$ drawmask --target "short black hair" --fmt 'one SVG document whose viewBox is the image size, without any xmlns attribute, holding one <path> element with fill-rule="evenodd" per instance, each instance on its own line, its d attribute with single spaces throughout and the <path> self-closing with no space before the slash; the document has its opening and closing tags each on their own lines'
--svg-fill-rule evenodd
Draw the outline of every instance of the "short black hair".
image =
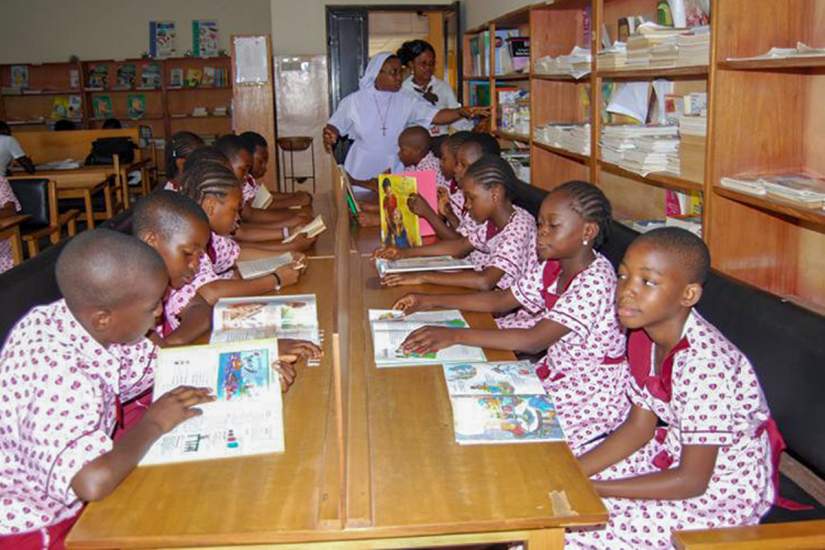
<svg viewBox="0 0 825 550">
<path fill-rule="evenodd" d="M 423 40 L 417 39 L 409 41 L 403 43 L 401 47 L 397 50 L 396 54 L 403 65 L 407 65 L 410 62 L 414 61 L 421 54 L 428 51 L 432 53 L 435 58 L 436 52 L 431 44 Z"/>
<path fill-rule="evenodd" d="M 148 275 L 161 272 L 166 275 L 166 268 L 163 260 L 153 248 L 135 237 L 108 229 L 101 228 L 84 232 L 72 238 L 62 250 L 56 264 L 56 275 L 58 286 L 70 309 L 77 307 L 91 307 L 110 308 L 119 306 L 136 297 L 136 290 L 140 286 L 131 283 L 143 279 Z"/>
<path fill-rule="evenodd" d="M 247 131 L 240 134 L 239 136 L 244 142 L 250 153 L 254 154 L 256 148 L 268 149 L 268 141 L 260 134 L 253 131 Z"/>
<path fill-rule="evenodd" d="M 114 118 L 107 118 L 103 123 L 101 129 L 122 129 L 122 124 L 118 119 Z"/>
<path fill-rule="evenodd" d="M 465 176 L 465 180 L 470 179 L 488 189 L 490 189 L 497 185 L 502 186 L 508 199 L 512 200 L 516 193 L 515 184 L 516 177 L 511 165 L 499 156 L 491 155 L 484 155 L 468 167 Z"/>
<path fill-rule="evenodd" d="M 11 129 L 9 125 L 4 121 L 0 121 L 0 135 L 11 135 Z"/>
<path fill-rule="evenodd" d="M 215 141 L 214 146 L 219 150 L 231 161 L 239 156 L 241 152 L 247 150 L 246 144 L 240 136 L 233 134 L 227 134 L 222 136 L 217 140 Z"/>
<path fill-rule="evenodd" d="M 702 239 L 693 233 L 685 229 L 677 227 L 664 227 L 649 231 L 639 236 L 631 243 L 631 247 L 640 243 L 647 243 L 653 246 L 658 250 L 674 257 L 688 276 L 691 283 L 704 284 L 710 271 L 710 255 L 708 247 Z"/>
<path fill-rule="evenodd" d="M 497 139 L 493 136 L 491 134 L 479 132 L 470 132 L 470 135 L 465 138 L 465 143 L 477 143 L 481 149 L 483 154 L 500 155 L 501 153 L 501 148 Z"/>
<path fill-rule="evenodd" d="M 563 193 L 569 197 L 572 202 L 572 208 L 586 221 L 596 223 L 599 230 L 597 235 L 594 239 L 593 247 L 597 249 L 608 239 L 612 218 L 612 206 L 609 200 L 600 188 L 588 182 L 577 180 L 571 180 L 551 190 L 548 196 L 555 194 Z"/>
<path fill-rule="evenodd" d="M 197 135 L 192 132 L 186 131 L 179 131 L 172 135 L 171 139 L 167 141 L 165 149 L 165 174 L 167 179 L 172 180 L 178 176 L 176 160 L 182 158 L 186 159 L 191 153 L 204 145 L 203 140 Z"/>
<path fill-rule="evenodd" d="M 428 130 L 421 126 L 410 126 L 403 130 L 399 136 L 399 143 L 403 140 L 407 141 L 415 146 L 420 150 L 428 150 L 430 143 L 430 134 Z"/>
<path fill-rule="evenodd" d="M 54 131 L 71 131 L 76 129 L 76 125 L 73 121 L 66 119 L 60 119 L 55 122 L 54 127 Z"/>
<path fill-rule="evenodd" d="M 160 190 L 152 193 L 139 201 L 134 207 L 132 218 L 132 234 L 139 238 L 152 231 L 164 239 L 169 239 L 175 234 L 182 231 L 194 220 L 201 222 L 207 227 L 209 226 L 209 219 L 201 207 L 191 198 L 181 193 L 167 190 Z"/>
<path fill-rule="evenodd" d="M 215 162 L 229 167 L 229 161 L 225 155 L 218 149 L 214 146 L 202 146 L 194 151 L 186 157 L 183 169 L 184 174 L 194 166 L 202 162 Z"/>
<path fill-rule="evenodd" d="M 431 138 L 430 145 L 430 150 L 437 158 L 441 159 L 441 148 L 443 144 L 444 144 L 448 137 L 447 135 L 439 135 Z"/>
</svg>

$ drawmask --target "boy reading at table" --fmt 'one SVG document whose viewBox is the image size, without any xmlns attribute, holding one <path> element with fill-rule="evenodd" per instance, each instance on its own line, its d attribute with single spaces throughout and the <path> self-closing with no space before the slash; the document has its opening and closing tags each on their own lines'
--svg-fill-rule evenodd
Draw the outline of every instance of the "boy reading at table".
<svg viewBox="0 0 825 550">
<path fill-rule="evenodd" d="M 524 210 L 512 204 L 510 187 L 512 171 L 503 159 L 488 155 L 476 162 L 468 169 L 463 182 L 469 212 L 478 225 L 477 229 L 461 239 L 444 241 L 427 246 L 403 249 L 392 246 L 384 247 L 375 252 L 374 256 L 389 259 L 449 255 L 455 257 L 465 257 L 476 266 L 476 270 L 453 273 L 443 272 L 433 272 L 390 274 L 381 281 L 388 286 L 420 284 L 436 284 L 457 286 L 479 290 L 489 290 L 495 288 L 509 288 L 535 260 L 535 245 L 536 226 L 534 217 Z"/>
<path fill-rule="evenodd" d="M 620 321 L 629 331 L 628 357 L 632 374 L 629 393 L 633 408 L 624 423 L 601 443 L 579 459 L 611 514 L 605 527 L 567 532 L 565 548 L 671 548 L 671 531 L 756 524 L 775 499 L 781 439 L 754 371 L 747 358 L 693 308 L 701 297 L 711 258 L 703 240 L 680 228 L 662 228 L 639 236 L 627 250 L 619 268 L 619 281 L 616 296 Z"/>
<path fill-rule="evenodd" d="M 197 135 L 191 132 L 185 131 L 179 131 L 172 135 L 171 139 L 167 142 L 165 150 L 165 173 L 168 180 L 163 189 L 174 191 L 179 191 L 184 170 L 184 165 L 188 156 L 198 149 L 204 146 L 203 140 Z"/>
<path fill-rule="evenodd" d="M 414 353 L 434 351 L 457 343 L 534 354 L 544 351 L 545 355 L 537 367 L 537 372 L 555 405 L 574 454 L 583 452 L 591 441 L 612 431 L 623 421 L 629 407 L 626 392 L 629 374 L 624 360 L 625 339 L 617 319 L 615 304 L 616 275 L 610 262 L 595 250 L 605 239 L 611 221 L 611 206 L 604 194 L 595 185 L 573 180 L 557 187 L 545 198 L 540 210 L 538 231 L 535 243 L 538 259 L 509 289 L 465 295 L 437 295 L 410 294 L 400 299 L 394 306 L 409 312 L 440 307 L 493 313 L 507 316 L 496 320 L 501 330 L 456 330 L 425 327 L 410 334 L 401 347 Z"/>
<path fill-rule="evenodd" d="M 56 277 L 63 299 L 31 310 L 13 328 L 0 356 L 0 492 L 3 519 L 0 523 L 0 546 L 10 548 L 62 548 L 62 542 L 86 502 L 99 500 L 110 494 L 136 466 L 141 458 L 160 436 L 200 412 L 195 406 L 215 399 L 204 388 L 180 387 L 164 395 L 148 409 L 141 422 L 114 445 L 110 437 L 119 417 L 120 403 L 149 389 L 153 381 L 155 346 L 143 336 L 154 325 L 169 278 L 162 259 L 151 247 L 132 237 L 102 228 L 75 236 L 62 251 L 56 266 Z"/>
<path fill-rule="evenodd" d="M 263 136 L 253 131 L 246 131 L 239 136 L 247 149 L 253 157 L 253 165 L 246 183 L 251 186 L 256 194 L 261 184 L 257 181 L 265 176 L 268 166 L 269 156 L 268 143 Z M 268 208 L 274 210 L 295 207 L 311 206 L 313 200 L 312 195 L 303 191 L 289 192 L 270 192 L 272 196 L 272 203 Z"/>
<path fill-rule="evenodd" d="M 21 206 L 5 176 L 0 175 L 0 218 L 13 216 L 21 210 Z M 14 264 L 12 253 L 11 243 L 9 239 L 2 239 L 0 242 L 0 274 L 12 268 Z"/>
</svg>

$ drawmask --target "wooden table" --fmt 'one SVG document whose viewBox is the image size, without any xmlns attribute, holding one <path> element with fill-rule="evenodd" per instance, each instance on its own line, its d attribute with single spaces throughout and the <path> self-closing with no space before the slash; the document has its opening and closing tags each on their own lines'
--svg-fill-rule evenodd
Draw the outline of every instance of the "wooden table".
<svg viewBox="0 0 825 550">
<path fill-rule="evenodd" d="M 113 166 L 103 165 L 105 166 L 84 166 L 76 169 L 60 170 L 41 170 L 28 177 L 44 178 L 53 180 L 56 184 L 58 199 L 83 199 L 87 229 L 94 229 L 96 220 L 102 220 L 109 219 L 114 215 L 115 207 L 112 200 L 110 179 L 118 176 Z M 97 213 L 93 210 L 92 195 L 102 192 L 104 197 L 105 211 Z M 24 176 L 21 172 L 19 175 Z"/>
<path fill-rule="evenodd" d="M 28 215 L 13 215 L 15 216 L 4 217 L 0 218 L 0 241 L 5 240 L 9 240 L 11 247 L 13 266 L 19 265 L 23 261 L 22 242 L 20 231 L 20 225 L 32 217 Z"/>
</svg>

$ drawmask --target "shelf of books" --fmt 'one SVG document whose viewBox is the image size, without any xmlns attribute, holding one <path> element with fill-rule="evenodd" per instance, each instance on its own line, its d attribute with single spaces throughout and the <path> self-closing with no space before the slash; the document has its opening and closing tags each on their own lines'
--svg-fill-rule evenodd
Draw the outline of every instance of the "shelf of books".
<svg viewBox="0 0 825 550">
<path fill-rule="evenodd" d="M 782 3 L 729 0 L 714 3 L 714 19 L 730 23 L 714 30 L 715 53 L 711 100 L 712 140 L 708 171 L 711 193 L 708 240 L 717 270 L 786 298 L 791 297 L 814 310 L 825 305 L 825 189 L 822 127 L 825 123 L 825 106 L 821 99 L 825 86 L 825 39 L 825 0 L 795 0 L 792 10 Z"/>
<path fill-rule="evenodd" d="M 229 79 L 230 61 L 228 57 L 186 58 L 109 60 L 57 63 L 2 65 L 0 69 L 0 85 L 2 89 L 0 115 L 14 128 L 41 130 L 51 127 L 58 119 L 70 119 L 81 128 L 100 128 L 106 119 L 115 118 L 124 126 L 149 126 L 158 145 L 162 146 L 167 135 L 186 126 L 183 119 L 198 118 L 192 129 L 208 137 L 229 132 L 231 128 L 231 113 L 232 87 Z"/>
</svg>

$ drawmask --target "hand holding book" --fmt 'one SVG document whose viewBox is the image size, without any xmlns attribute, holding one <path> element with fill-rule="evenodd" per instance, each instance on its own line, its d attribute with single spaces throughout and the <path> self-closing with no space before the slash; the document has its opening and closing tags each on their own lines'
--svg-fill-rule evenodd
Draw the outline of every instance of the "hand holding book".
<svg viewBox="0 0 825 550">
<path fill-rule="evenodd" d="M 400 347 L 401 351 L 406 354 L 424 354 L 438 351 L 451 346 L 457 344 L 458 329 L 434 326 L 425 326 L 410 333 Z"/>
<path fill-rule="evenodd" d="M 215 401 L 216 397 L 212 392 L 211 388 L 205 387 L 198 388 L 190 386 L 179 386 L 163 395 L 149 406 L 142 420 L 153 425 L 163 434 L 167 433 L 186 420 L 202 414 L 202 410 L 194 407 L 200 404 Z"/>
</svg>

